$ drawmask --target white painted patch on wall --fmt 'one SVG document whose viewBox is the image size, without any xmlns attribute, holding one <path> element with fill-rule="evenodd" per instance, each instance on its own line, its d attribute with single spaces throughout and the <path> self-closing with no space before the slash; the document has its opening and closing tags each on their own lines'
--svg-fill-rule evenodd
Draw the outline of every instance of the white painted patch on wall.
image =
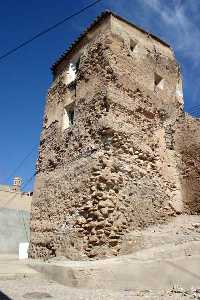
<svg viewBox="0 0 200 300">
<path fill-rule="evenodd" d="M 64 83 L 67 85 L 74 81 L 76 79 L 77 73 L 79 66 L 80 60 L 80 56 L 79 56 L 75 58 L 74 57 L 73 61 L 70 62 L 66 71 L 66 73 L 64 77 Z"/>
<path fill-rule="evenodd" d="M 69 65 L 68 74 L 68 84 L 75 80 L 76 76 L 76 72 L 77 72 L 76 68 L 76 64 L 71 62 Z"/>
<path fill-rule="evenodd" d="M 63 82 L 67 85 L 74 81 L 76 78 L 76 72 L 77 72 L 76 68 L 76 64 L 72 62 L 71 62 L 68 67 L 67 71 L 65 73 L 63 80 Z"/>
<path fill-rule="evenodd" d="M 19 259 L 27 259 L 28 257 L 28 251 L 29 243 L 25 242 L 26 243 L 20 243 L 19 246 Z"/>
<path fill-rule="evenodd" d="M 74 104 L 71 104 L 69 105 L 64 108 L 63 117 L 63 130 L 64 130 L 70 127 L 74 124 Z"/>
<path fill-rule="evenodd" d="M 179 80 L 176 86 L 176 96 L 181 97 L 183 97 L 182 80 Z"/>
</svg>

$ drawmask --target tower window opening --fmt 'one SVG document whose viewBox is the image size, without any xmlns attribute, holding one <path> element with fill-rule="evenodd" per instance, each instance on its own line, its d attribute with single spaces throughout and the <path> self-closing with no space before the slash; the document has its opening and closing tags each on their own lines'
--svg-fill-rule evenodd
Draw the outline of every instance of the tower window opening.
<svg viewBox="0 0 200 300">
<path fill-rule="evenodd" d="M 74 123 L 74 110 L 70 110 L 68 112 L 69 124 L 71 127 Z"/>
<path fill-rule="evenodd" d="M 71 82 L 75 81 L 79 67 L 80 61 L 80 57 L 76 60 L 78 61 L 70 62 L 68 67 L 67 78 L 66 83 L 68 86 Z"/>
<path fill-rule="evenodd" d="M 64 108 L 63 121 L 63 130 L 64 130 L 73 126 L 74 124 L 74 105 L 70 104 L 72 105 L 69 105 Z"/>
<path fill-rule="evenodd" d="M 158 88 L 163 89 L 164 87 L 164 80 L 161 76 L 156 73 L 154 73 L 154 88 Z"/>
<path fill-rule="evenodd" d="M 68 75 L 68 84 L 74 81 L 76 77 L 76 65 L 72 63 L 69 64 Z"/>
<path fill-rule="evenodd" d="M 133 52 L 135 49 L 137 45 L 137 42 L 131 39 L 130 42 L 130 50 Z"/>
</svg>

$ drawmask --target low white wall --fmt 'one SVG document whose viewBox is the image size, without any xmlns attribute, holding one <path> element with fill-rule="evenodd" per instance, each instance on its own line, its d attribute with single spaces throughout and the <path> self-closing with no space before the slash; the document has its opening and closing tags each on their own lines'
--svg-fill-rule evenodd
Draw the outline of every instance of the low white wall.
<svg viewBox="0 0 200 300">
<path fill-rule="evenodd" d="M 28 242 L 26 234 L 27 231 L 28 238 L 29 240 L 29 231 L 30 213 L 26 211 L 4 208 L 0 208 L 0 254 L 18 254 L 19 248 L 19 243 L 26 242 Z M 25 229 L 26 226 L 26 231 Z"/>
</svg>

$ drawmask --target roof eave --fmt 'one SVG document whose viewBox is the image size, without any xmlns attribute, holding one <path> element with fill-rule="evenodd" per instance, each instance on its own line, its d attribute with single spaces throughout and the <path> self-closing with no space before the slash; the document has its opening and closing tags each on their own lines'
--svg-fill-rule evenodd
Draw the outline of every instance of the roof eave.
<svg viewBox="0 0 200 300">
<path fill-rule="evenodd" d="M 107 16 L 111 16 L 111 15 L 120 20 L 137 29 L 151 37 L 159 42 L 165 46 L 171 49 L 170 45 L 153 34 L 149 32 L 134 24 L 120 16 L 111 11 L 107 10 L 103 12 L 98 16 L 97 17 L 89 26 L 86 30 L 82 32 L 82 33 L 69 47 L 58 59 L 52 66 L 51 69 L 54 74 L 55 74 L 55 70 L 56 68 L 66 57 L 68 55 L 72 52 L 79 42 L 81 42 L 81 41 L 91 29 L 101 21 L 107 17 Z"/>
</svg>

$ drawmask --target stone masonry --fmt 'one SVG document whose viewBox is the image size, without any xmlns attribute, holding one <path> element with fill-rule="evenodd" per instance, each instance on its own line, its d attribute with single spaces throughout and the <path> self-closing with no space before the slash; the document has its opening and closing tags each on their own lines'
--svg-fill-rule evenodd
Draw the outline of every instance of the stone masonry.
<svg viewBox="0 0 200 300">
<path fill-rule="evenodd" d="M 179 66 L 176 61 L 172 49 L 164 42 L 111 12 L 105 12 L 92 24 L 60 59 L 52 67 L 54 79 L 48 93 L 41 137 L 36 180 L 32 205 L 31 224 L 31 240 L 29 254 L 31 258 L 61 256 L 73 259 L 99 258 L 125 253 L 124 238 L 128 232 L 141 229 L 150 225 L 166 222 L 182 213 L 195 214 L 200 213 L 200 178 L 200 146 L 199 121 L 184 115 L 183 108 L 182 81 Z"/>
</svg>

